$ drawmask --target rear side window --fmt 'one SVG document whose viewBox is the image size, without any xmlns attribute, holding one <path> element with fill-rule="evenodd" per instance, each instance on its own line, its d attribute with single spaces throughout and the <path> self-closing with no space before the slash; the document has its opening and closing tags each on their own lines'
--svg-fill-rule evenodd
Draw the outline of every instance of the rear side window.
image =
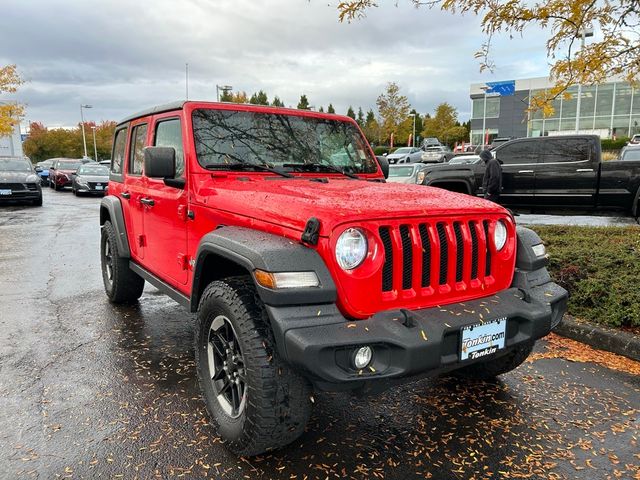
<svg viewBox="0 0 640 480">
<path fill-rule="evenodd" d="M 156 127 L 154 146 L 173 147 L 176 153 L 176 173 L 175 178 L 182 178 L 184 175 L 184 157 L 181 126 L 180 119 L 176 118 L 159 122 Z"/>
<path fill-rule="evenodd" d="M 590 160 L 591 141 L 584 139 L 571 139 L 556 138 L 543 141 L 541 147 L 540 156 L 543 163 L 550 163 L 577 162 Z"/>
<path fill-rule="evenodd" d="M 500 162 L 507 165 L 510 164 L 533 164 L 537 163 L 538 146 L 539 142 L 535 141 L 519 141 L 514 143 L 506 144 L 502 147 L 496 150 L 496 155 Z"/>
<path fill-rule="evenodd" d="M 141 175 L 143 170 L 144 151 L 143 151 L 147 134 L 147 124 L 142 124 L 134 127 L 132 131 L 129 164 L 129 173 L 133 175 Z"/>
<path fill-rule="evenodd" d="M 117 131 L 115 135 L 113 151 L 112 155 L 111 172 L 115 174 L 121 174 L 124 161 L 127 134 L 128 128 L 124 128 Z"/>
</svg>

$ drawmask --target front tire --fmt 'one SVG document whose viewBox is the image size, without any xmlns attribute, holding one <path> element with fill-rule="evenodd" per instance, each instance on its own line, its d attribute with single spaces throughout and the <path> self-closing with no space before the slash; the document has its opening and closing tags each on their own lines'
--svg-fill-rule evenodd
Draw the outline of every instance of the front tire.
<svg viewBox="0 0 640 480">
<path fill-rule="evenodd" d="M 240 456 L 251 456 L 282 447 L 292 442 L 302 434 L 311 413 L 311 388 L 308 382 L 294 371 L 278 355 L 266 312 L 249 277 L 234 277 L 210 283 L 204 291 L 199 305 L 195 352 L 198 377 L 208 411 L 219 433 L 231 451 Z"/>
<path fill-rule="evenodd" d="M 117 246 L 117 238 L 115 230 L 110 221 L 106 221 L 101 230 L 101 246 L 100 250 L 103 281 L 106 293 L 111 302 L 116 303 L 131 303 L 137 301 L 142 294 L 144 286 L 144 279 L 138 275 L 129 268 L 129 260 L 121 256 Z"/>
<path fill-rule="evenodd" d="M 469 365 L 453 372 L 457 376 L 485 380 L 493 380 L 498 376 L 513 370 L 522 364 L 528 357 L 533 349 L 535 342 L 531 342 L 515 347 L 505 355 L 486 361 Z"/>
</svg>

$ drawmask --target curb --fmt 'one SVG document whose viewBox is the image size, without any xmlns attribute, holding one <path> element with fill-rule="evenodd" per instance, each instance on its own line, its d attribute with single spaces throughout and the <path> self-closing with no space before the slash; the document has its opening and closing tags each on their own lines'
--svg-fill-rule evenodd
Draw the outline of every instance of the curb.
<svg viewBox="0 0 640 480">
<path fill-rule="evenodd" d="M 619 330 L 583 322 L 579 322 L 569 315 L 565 315 L 562 321 L 553 331 L 553 332 L 565 337 L 587 344 L 596 348 L 618 354 L 640 362 L 640 336 Z"/>
</svg>

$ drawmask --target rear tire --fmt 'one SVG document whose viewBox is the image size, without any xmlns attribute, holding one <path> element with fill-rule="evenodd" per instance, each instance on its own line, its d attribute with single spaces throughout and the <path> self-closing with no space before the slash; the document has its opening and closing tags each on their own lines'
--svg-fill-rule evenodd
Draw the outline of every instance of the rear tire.
<svg viewBox="0 0 640 480">
<path fill-rule="evenodd" d="M 487 380 L 491 380 L 520 366 L 528 357 L 534 346 L 535 342 L 531 342 L 513 348 L 510 352 L 503 356 L 483 362 L 469 365 L 453 372 L 457 376 L 468 378 Z"/>
<path fill-rule="evenodd" d="M 199 306 L 195 350 L 196 363 L 199 381 L 210 416 L 230 451 L 242 456 L 251 456 L 282 447 L 294 441 L 303 433 L 311 412 L 311 388 L 308 382 L 279 357 L 264 306 L 258 297 L 252 281 L 249 277 L 233 277 L 210 283 L 204 291 Z"/>
<path fill-rule="evenodd" d="M 100 249 L 102 273 L 103 281 L 106 293 L 111 302 L 116 303 L 132 303 L 138 300 L 142 294 L 144 286 L 144 279 L 138 275 L 129 268 L 129 259 L 122 257 L 118 250 L 117 241 L 117 236 L 114 228 L 110 221 L 106 221 L 101 230 L 101 244 Z"/>
</svg>

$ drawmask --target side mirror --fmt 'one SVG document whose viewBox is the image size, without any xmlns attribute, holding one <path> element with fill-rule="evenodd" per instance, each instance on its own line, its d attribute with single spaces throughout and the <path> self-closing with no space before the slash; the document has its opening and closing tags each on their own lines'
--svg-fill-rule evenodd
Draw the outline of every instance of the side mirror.
<svg viewBox="0 0 640 480">
<path fill-rule="evenodd" d="M 165 147 L 151 146 L 144 148 L 144 174 L 150 178 L 173 178 L 176 172 L 175 157 L 175 149 L 172 147 Z"/>
<path fill-rule="evenodd" d="M 388 178 L 389 174 L 389 163 L 385 156 L 377 156 L 377 159 L 385 179 Z"/>
<path fill-rule="evenodd" d="M 385 154 L 384 152 L 382 156 L 386 157 L 388 154 L 388 152 L 385 152 Z"/>
</svg>

